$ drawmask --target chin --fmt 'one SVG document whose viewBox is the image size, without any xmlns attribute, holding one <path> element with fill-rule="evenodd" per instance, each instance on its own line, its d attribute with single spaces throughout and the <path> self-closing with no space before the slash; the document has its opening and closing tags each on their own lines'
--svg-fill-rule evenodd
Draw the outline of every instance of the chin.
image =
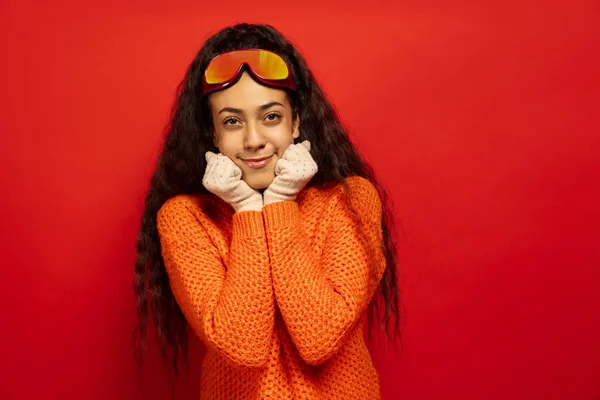
<svg viewBox="0 0 600 400">
<path fill-rule="evenodd" d="M 252 188 L 256 190 L 262 190 L 267 188 L 272 182 L 274 178 L 274 174 L 263 174 L 267 176 L 257 176 L 247 177 L 243 180 Z"/>
<path fill-rule="evenodd" d="M 243 163 L 239 166 L 242 171 L 242 179 L 252 188 L 256 190 L 263 190 L 267 188 L 271 184 L 275 177 L 275 167 L 276 161 L 274 156 L 273 159 L 264 167 L 260 169 L 252 169 L 248 167 Z"/>
<path fill-rule="evenodd" d="M 247 182 L 250 187 L 256 190 L 261 190 L 265 189 L 269 186 L 272 181 L 273 180 L 266 182 L 267 181 L 259 182 Z"/>
</svg>

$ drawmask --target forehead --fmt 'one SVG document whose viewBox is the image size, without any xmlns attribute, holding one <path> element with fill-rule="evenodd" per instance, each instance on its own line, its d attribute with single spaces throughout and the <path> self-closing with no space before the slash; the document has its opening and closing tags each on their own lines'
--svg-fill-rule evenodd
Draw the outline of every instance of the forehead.
<svg viewBox="0 0 600 400">
<path fill-rule="evenodd" d="M 265 86 L 258 83 L 245 71 L 240 79 L 232 86 L 226 89 L 213 93 L 209 95 L 209 102 L 211 106 L 217 109 L 224 107 L 231 107 L 243 109 L 253 109 L 265 104 L 276 101 L 288 106 L 288 101 L 287 96 L 284 90 L 277 89 Z"/>
</svg>

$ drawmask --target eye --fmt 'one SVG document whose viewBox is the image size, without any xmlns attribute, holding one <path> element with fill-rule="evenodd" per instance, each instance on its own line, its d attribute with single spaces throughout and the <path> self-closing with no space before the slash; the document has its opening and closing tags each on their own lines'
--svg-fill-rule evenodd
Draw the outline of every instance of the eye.
<svg viewBox="0 0 600 400">
<path fill-rule="evenodd" d="M 223 122 L 224 125 L 234 125 L 237 120 L 238 119 L 234 118 L 230 117 L 231 118 L 226 118 Z"/>
<path fill-rule="evenodd" d="M 274 122 L 279 120 L 283 117 L 279 114 L 280 113 L 274 112 L 266 115 L 265 120 L 267 120 L 269 122 Z"/>
</svg>

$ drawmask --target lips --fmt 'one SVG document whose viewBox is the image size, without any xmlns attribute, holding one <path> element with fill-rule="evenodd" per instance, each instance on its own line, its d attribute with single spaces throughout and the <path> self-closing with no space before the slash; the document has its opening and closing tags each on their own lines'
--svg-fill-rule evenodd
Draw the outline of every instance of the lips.
<svg viewBox="0 0 600 400">
<path fill-rule="evenodd" d="M 248 160 L 241 159 L 250 167 L 253 168 L 261 168 L 267 165 L 272 157 L 274 156 L 272 154 L 271 156 L 263 158 Z"/>
</svg>

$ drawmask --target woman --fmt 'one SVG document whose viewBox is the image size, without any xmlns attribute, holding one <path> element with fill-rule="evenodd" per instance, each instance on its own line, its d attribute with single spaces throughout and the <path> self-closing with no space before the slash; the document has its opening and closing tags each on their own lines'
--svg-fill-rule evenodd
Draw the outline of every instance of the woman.
<svg viewBox="0 0 600 400">
<path fill-rule="evenodd" d="M 379 379 L 363 339 L 363 317 L 379 318 L 377 292 L 384 303 L 381 327 L 386 330 L 393 314 L 396 318 L 394 333 L 398 335 L 399 301 L 391 214 L 384 191 L 377 183 L 369 166 L 361 159 L 300 54 L 278 31 L 267 25 L 241 24 L 226 28 L 207 40 L 190 66 L 179 89 L 166 140 L 147 198 L 138 243 L 135 288 L 138 301 L 139 322 L 136 331 L 138 363 L 146 344 L 148 309 L 152 314 L 163 356 L 172 360 L 176 371 L 179 351 L 187 353 L 186 328 L 190 327 L 208 347 L 201 375 L 201 397 L 212 399 L 246 399 L 379 398 Z"/>
</svg>

